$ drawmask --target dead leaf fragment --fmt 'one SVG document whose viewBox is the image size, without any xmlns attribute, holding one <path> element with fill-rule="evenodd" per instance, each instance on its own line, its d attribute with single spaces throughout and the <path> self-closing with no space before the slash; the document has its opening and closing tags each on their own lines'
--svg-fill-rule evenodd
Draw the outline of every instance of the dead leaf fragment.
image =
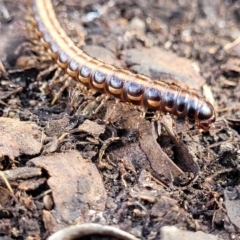
<svg viewBox="0 0 240 240">
<path fill-rule="evenodd" d="M 224 193 L 225 199 L 225 203 L 228 216 L 231 222 L 240 230 L 240 201 L 239 197 L 237 197 L 239 194 L 240 186 L 237 187 L 232 191 L 225 190 Z"/>
<path fill-rule="evenodd" d="M 39 153 L 42 147 L 41 141 L 40 141 L 42 133 L 41 132 L 34 123 L 30 122 L 22 122 L 16 119 L 6 118 L 0 118 L 0 158 L 7 156 L 11 159 L 13 159 L 23 154 L 28 155 L 34 155 Z"/>
<path fill-rule="evenodd" d="M 105 125 L 102 125 L 98 124 L 95 122 L 89 120 L 85 120 L 83 124 L 78 127 L 78 130 L 85 132 L 95 137 L 97 137 L 101 134 L 104 133 L 105 129 Z"/>
<path fill-rule="evenodd" d="M 139 133 L 140 131 L 141 138 L 139 139 L 141 148 L 143 150 L 147 157 L 150 163 L 152 169 L 151 173 L 158 178 L 163 179 L 165 183 L 167 183 L 171 182 L 172 176 L 174 180 L 175 179 L 179 178 L 177 177 L 183 174 L 183 171 L 175 164 L 173 162 L 161 148 L 160 146 L 151 132 L 152 132 L 151 123 L 147 121 L 144 121 L 140 126 Z"/>
<path fill-rule="evenodd" d="M 95 165 L 91 162 L 85 159 L 84 160 L 78 151 L 71 151 L 64 153 L 58 153 L 47 156 L 43 156 L 35 158 L 29 161 L 28 164 L 33 164 L 44 169 L 49 173 L 50 177 L 48 181 L 48 185 L 52 190 L 52 194 L 55 208 L 50 212 L 58 223 L 55 230 L 59 229 L 73 222 L 85 222 L 88 216 L 89 210 L 102 211 L 105 209 L 106 199 L 106 194 L 101 177 Z"/>
</svg>

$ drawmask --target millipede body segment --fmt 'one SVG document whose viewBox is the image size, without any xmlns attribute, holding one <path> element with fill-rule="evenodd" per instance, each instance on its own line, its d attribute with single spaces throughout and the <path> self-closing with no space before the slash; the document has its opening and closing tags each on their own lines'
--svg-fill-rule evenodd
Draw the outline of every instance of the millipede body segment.
<svg viewBox="0 0 240 240">
<path fill-rule="evenodd" d="M 213 106 L 202 97 L 190 90 L 182 88 L 176 85 L 163 82 L 159 80 L 154 80 L 146 76 L 139 74 L 135 74 L 130 71 L 112 66 L 102 62 L 88 55 L 75 45 L 71 39 L 66 34 L 60 25 L 56 17 L 51 0 L 30 0 L 31 12 L 31 23 L 34 27 L 39 40 L 47 52 L 58 65 L 61 68 L 76 81 L 90 89 L 94 89 L 101 93 L 109 95 L 119 99 L 123 102 L 129 103 L 158 111 L 162 113 L 167 113 L 193 121 L 195 121 L 196 125 L 207 131 L 215 120 L 215 112 Z"/>
</svg>

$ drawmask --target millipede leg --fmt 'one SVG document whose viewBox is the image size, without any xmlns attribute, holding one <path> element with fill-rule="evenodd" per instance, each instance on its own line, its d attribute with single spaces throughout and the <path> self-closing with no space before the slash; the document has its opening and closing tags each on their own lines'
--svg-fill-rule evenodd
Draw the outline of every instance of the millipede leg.
<svg viewBox="0 0 240 240">
<path fill-rule="evenodd" d="M 58 82 L 58 78 L 59 78 L 62 71 L 62 70 L 60 67 L 59 69 L 57 65 L 56 68 L 56 70 L 53 77 L 52 78 L 49 83 L 49 88 L 52 89 L 53 89 L 53 86 Z"/>
<path fill-rule="evenodd" d="M 71 78 L 69 79 L 73 79 L 67 74 L 63 74 L 63 75 L 59 77 L 59 76 L 62 71 L 61 67 L 60 69 L 59 67 L 59 73 L 58 70 L 54 78 L 54 79 L 51 80 L 55 82 L 51 82 L 53 83 L 51 84 L 62 83 L 64 82 L 65 84 L 66 79 Z"/>
<path fill-rule="evenodd" d="M 109 166 L 109 165 L 103 162 L 103 155 L 104 155 L 107 148 L 112 142 L 120 140 L 119 139 L 119 137 L 115 137 L 113 136 L 105 141 L 104 142 L 99 152 L 98 163 L 98 165 L 100 168 L 104 168 Z"/>
<path fill-rule="evenodd" d="M 74 109 L 76 110 L 75 113 L 77 115 L 81 114 L 86 115 L 90 113 L 88 112 L 92 112 L 92 110 L 96 104 L 95 98 L 92 96 L 97 93 L 96 92 L 96 91 L 92 89 L 86 89 L 88 88 L 80 83 L 78 83 L 76 87 L 72 90 L 70 90 L 70 94 L 69 99 L 70 97 L 70 103 L 73 108 Z M 84 96 L 84 102 L 79 105 L 80 97 L 80 96 Z"/>
<path fill-rule="evenodd" d="M 157 132 L 159 136 L 161 135 L 162 131 L 162 126 L 163 126 L 165 125 L 161 122 L 165 122 L 163 120 L 166 116 L 167 115 L 162 112 L 158 112 L 157 125 Z"/>
<path fill-rule="evenodd" d="M 92 89 L 88 89 L 86 86 L 81 83 L 77 83 L 76 87 L 75 88 L 75 92 L 79 94 L 80 93 L 85 96 L 90 97 L 92 97 L 95 93 L 96 95 L 96 90 Z"/>
<path fill-rule="evenodd" d="M 155 139 L 159 138 L 157 137 L 161 135 L 161 125 L 159 121 L 157 121 L 157 133 L 156 130 L 156 126 L 155 125 L 156 121 L 151 121 L 151 125 L 152 135 L 153 135 Z M 160 133 L 159 131 L 158 127 L 159 128 L 160 126 Z"/>
<path fill-rule="evenodd" d="M 156 122 L 157 126 L 157 133 L 159 137 L 161 134 L 161 127 L 162 129 L 161 125 L 161 121 L 164 115 L 162 112 L 158 111 L 156 111 L 152 119 L 152 122 Z"/>
<path fill-rule="evenodd" d="M 82 104 L 81 107 L 84 105 L 84 109 L 81 111 L 81 115 L 82 114 L 86 115 L 91 113 L 93 114 L 97 114 L 100 110 L 106 103 L 110 96 L 105 94 L 103 94 L 99 96 L 95 99 L 94 97 L 90 96 L 90 98 L 91 99 L 87 100 L 87 104 Z M 95 108 L 95 105 L 96 106 L 97 103 L 101 103 L 100 104 Z M 92 109 L 96 108 L 94 109 L 96 110 L 94 110 Z"/>
<path fill-rule="evenodd" d="M 154 116 L 152 120 L 153 122 L 154 120 L 157 124 L 157 131 L 159 136 L 161 133 L 161 126 L 164 126 L 164 128 L 168 133 L 170 135 L 176 139 L 178 142 L 178 137 L 176 133 L 173 128 L 174 122 L 174 118 L 168 114 L 164 115 L 161 112 L 157 111 Z"/>
<path fill-rule="evenodd" d="M 38 39 L 37 35 L 35 31 L 33 31 L 33 27 L 31 23 L 27 22 L 25 26 L 25 29 L 27 33 L 28 37 L 30 40 L 34 39 Z"/>
<path fill-rule="evenodd" d="M 160 136 L 162 131 L 161 128 L 162 130 L 162 126 L 160 120 L 158 120 L 157 123 L 157 132 L 158 136 Z"/>
<path fill-rule="evenodd" d="M 137 131 L 139 129 L 140 125 L 145 117 L 147 110 L 147 108 L 139 107 L 138 106 L 138 110 L 140 110 L 140 114 L 138 118 L 138 121 L 136 127 Z"/>
<path fill-rule="evenodd" d="M 26 41 L 22 42 L 15 50 L 14 53 L 16 54 L 20 54 L 20 52 L 23 52 L 23 48 L 25 52 L 28 51 L 30 51 L 32 46 L 30 42 Z"/>
<path fill-rule="evenodd" d="M 28 48 L 34 53 L 36 53 L 36 56 L 39 52 L 40 51 L 42 50 L 42 47 L 40 46 L 34 45 L 34 46 L 30 43 L 31 46 Z"/>
<path fill-rule="evenodd" d="M 45 75 L 57 69 L 59 67 L 57 66 L 59 65 L 55 64 L 46 69 L 40 72 L 37 77 L 37 81 L 40 81 L 44 75 Z"/>
<path fill-rule="evenodd" d="M 54 93 L 54 97 L 51 103 L 51 105 L 54 105 L 57 100 L 58 100 L 62 93 L 70 84 L 72 80 L 73 79 L 66 74 L 62 76 L 59 80 L 59 82 L 63 82 L 64 80 L 64 83 L 62 87 L 60 89 L 55 95 Z"/>
<path fill-rule="evenodd" d="M 77 110 L 75 111 L 75 115 L 87 115 L 88 113 L 88 111 L 83 110 L 87 108 L 86 106 L 89 104 L 90 101 L 85 101 L 80 105 L 79 105 Z"/>
<path fill-rule="evenodd" d="M 74 88 L 69 90 L 69 95 L 68 97 L 70 101 L 70 105 L 72 105 L 75 109 L 74 104 L 76 102 L 78 102 L 79 97 L 82 93 L 80 89 L 77 87 Z"/>
<path fill-rule="evenodd" d="M 116 107 L 119 103 L 120 105 L 120 100 L 116 98 L 115 97 L 115 102 L 112 107 L 111 111 L 109 112 L 105 118 L 105 120 L 107 123 L 111 122 L 111 117 L 113 113 L 116 109 Z"/>
<path fill-rule="evenodd" d="M 44 54 L 40 55 L 42 56 L 36 57 L 40 62 L 48 62 L 49 61 L 50 62 L 52 60 L 51 57 L 47 56 L 49 55 Z"/>
<path fill-rule="evenodd" d="M 177 134 L 177 116 L 173 115 L 172 116 L 172 121 L 173 119 L 172 124 L 173 125 L 173 129 Z"/>
<path fill-rule="evenodd" d="M 107 95 L 104 94 L 100 96 L 96 99 L 96 102 L 100 102 L 100 103 L 96 109 L 95 109 L 93 113 L 96 114 L 98 113 L 100 109 L 104 106 L 110 97 L 111 96 Z"/>
<path fill-rule="evenodd" d="M 200 128 L 198 124 L 196 122 L 194 126 L 197 131 L 198 135 L 201 135 L 202 133 Z"/>
</svg>

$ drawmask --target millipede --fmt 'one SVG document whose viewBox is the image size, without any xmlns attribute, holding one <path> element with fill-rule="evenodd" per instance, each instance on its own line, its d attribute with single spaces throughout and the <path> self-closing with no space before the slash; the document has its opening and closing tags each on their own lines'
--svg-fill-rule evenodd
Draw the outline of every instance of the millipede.
<svg viewBox="0 0 240 240">
<path fill-rule="evenodd" d="M 151 109 L 155 111 L 155 115 L 168 113 L 176 117 L 184 118 L 188 121 L 194 121 L 197 126 L 205 131 L 207 131 L 215 121 L 215 112 L 212 104 L 192 90 L 186 89 L 174 84 L 171 84 L 139 74 L 135 74 L 128 70 L 119 68 L 105 63 L 90 56 L 81 49 L 77 47 L 71 39 L 64 31 L 56 17 L 54 9 L 51 0 L 29 0 L 30 12 L 29 21 L 36 33 L 38 40 L 44 48 L 46 52 L 63 71 L 81 85 L 89 89 L 93 89 L 108 96 L 112 96 L 121 101 L 127 103 L 147 109 Z"/>
</svg>

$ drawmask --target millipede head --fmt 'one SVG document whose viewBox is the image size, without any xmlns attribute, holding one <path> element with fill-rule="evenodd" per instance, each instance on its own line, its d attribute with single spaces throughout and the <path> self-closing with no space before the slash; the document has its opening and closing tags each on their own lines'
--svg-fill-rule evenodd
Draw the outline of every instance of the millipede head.
<svg viewBox="0 0 240 240">
<path fill-rule="evenodd" d="M 198 112 L 197 118 L 197 125 L 205 131 L 208 131 L 211 126 L 211 124 L 215 122 L 216 118 L 214 109 L 212 105 L 208 102 L 205 102 L 200 108 Z"/>
</svg>

